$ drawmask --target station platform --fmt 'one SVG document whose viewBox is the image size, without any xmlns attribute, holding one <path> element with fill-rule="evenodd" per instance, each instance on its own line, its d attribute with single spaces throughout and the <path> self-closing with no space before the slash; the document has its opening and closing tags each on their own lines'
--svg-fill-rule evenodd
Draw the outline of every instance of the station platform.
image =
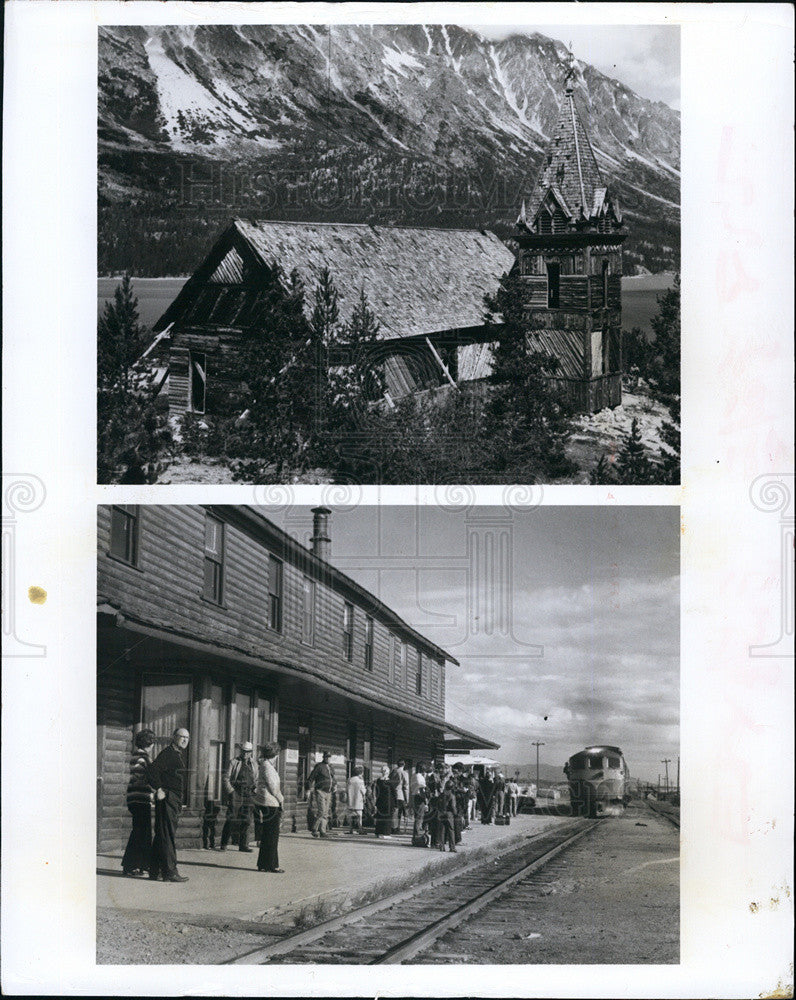
<svg viewBox="0 0 796 1000">
<path fill-rule="evenodd" d="M 412 847 L 408 832 L 389 839 L 376 839 L 372 832 L 362 836 L 335 829 L 327 838 L 315 839 L 308 833 L 289 833 L 280 835 L 279 856 L 284 875 L 257 872 L 257 847 L 249 854 L 230 846 L 225 852 L 198 849 L 177 851 L 180 874 L 190 877 L 188 882 L 179 884 L 126 877 L 121 872 L 122 850 L 97 856 L 97 908 L 136 912 L 148 911 L 178 916 L 251 921 L 294 926 L 296 916 L 328 903 L 329 910 L 360 902 L 366 893 L 382 894 L 388 882 L 391 889 L 406 888 L 422 871 L 424 878 L 437 869 L 447 870 L 455 855 L 437 850 Z M 511 826 L 473 824 L 465 832 L 456 852 L 463 862 L 482 853 L 495 853 L 567 821 L 568 815 L 522 815 L 512 818 Z"/>
</svg>

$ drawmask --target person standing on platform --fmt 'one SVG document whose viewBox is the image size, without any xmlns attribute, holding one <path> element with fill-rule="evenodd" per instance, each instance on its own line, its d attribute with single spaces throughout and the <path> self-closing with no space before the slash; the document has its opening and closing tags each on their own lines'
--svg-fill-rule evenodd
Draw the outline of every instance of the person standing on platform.
<svg viewBox="0 0 796 1000">
<path fill-rule="evenodd" d="M 155 733 L 149 729 L 143 729 L 135 735 L 126 800 L 128 809 L 132 818 L 132 828 L 122 861 L 122 869 L 124 874 L 131 877 L 144 877 L 148 871 L 150 866 L 152 835 L 151 807 L 153 798 L 153 791 L 148 780 L 148 770 L 151 763 L 150 751 L 155 741 Z"/>
<path fill-rule="evenodd" d="M 313 837 L 326 837 L 327 833 L 332 797 L 336 789 L 336 779 L 333 768 L 329 762 L 331 754 L 324 750 L 321 762 L 316 763 L 307 780 L 306 786 L 312 799 L 311 805 L 314 816 L 314 823 L 311 832 Z"/>
<path fill-rule="evenodd" d="M 225 823 L 221 839 L 220 850 L 225 850 L 231 836 L 237 839 L 239 850 L 243 852 L 253 851 L 248 845 L 248 832 L 250 815 L 252 811 L 253 795 L 256 782 L 253 758 L 253 744 L 247 741 L 243 743 L 240 755 L 231 761 L 224 779 L 224 786 L 232 804 L 233 819 L 229 826 Z"/>
<path fill-rule="evenodd" d="M 395 803 L 393 787 L 390 781 L 390 768 L 385 764 L 381 770 L 380 776 L 376 781 L 374 787 L 374 793 L 376 814 L 375 819 L 375 836 L 391 840 L 391 833 Z"/>
<path fill-rule="evenodd" d="M 447 844 L 451 852 L 456 852 L 455 839 L 455 821 L 457 814 L 457 805 L 452 782 L 450 778 L 444 785 L 442 790 L 437 798 L 438 847 L 440 851 L 445 851 L 445 845 Z"/>
<path fill-rule="evenodd" d="M 518 809 L 519 787 L 516 779 L 512 779 L 507 785 L 507 789 L 509 797 L 510 813 L 511 817 L 516 817 Z"/>
<path fill-rule="evenodd" d="M 181 876 L 177 869 L 176 846 L 176 829 L 182 807 L 185 779 L 187 771 L 184 755 L 189 743 L 190 735 L 187 729 L 179 728 L 174 731 L 171 743 L 163 749 L 148 769 L 149 784 L 155 789 L 155 830 L 148 878 L 155 880 L 160 876 L 167 882 L 179 883 L 188 881 L 187 876 Z"/>
<path fill-rule="evenodd" d="M 494 814 L 502 816 L 505 814 L 507 805 L 506 798 L 506 782 L 503 774 L 498 772 L 495 778 L 494 789 L 495 801 L 496 805 Z"/>
<path fill-rule="evenodd" d="M 406 810 L 406 795 L 408 790 L 405 786 L 407 781 L 404 760 L 399 760 L 396 766 L 391 769 L 389 779 L 392 789 L 394 806 L 392 816 L 392 834 L 399 834 L 402 817 L 405 822 Z"/>
<path fill-rule="evenodd" d="M 234 795 L 226 791 L 226 774 L 222 781 L 223 797 L 226 803 L 226 813 L 224 823 L 222 828 L 220 844 L 225 845 L 224 850 L 231 839 L 232 833 L 235 828 L 235 810 Z M 242 743 L 235 743 L 233 751 L 233 760 L 239 759 L 242 755 Z"/>
<path fill-rule="evenodd" d="M 260 748 L 256 785 L 253 795 L 253 805 L 257 814 L 260 833 L 260 843 L 257 867 L 260 872 L 283 873 L 285 869 L 279 868 L 278 849 L 278 842 L 284 802 L 279 776 L 275 764 L 279 751 L 279 744 L 267 743 Z"/>
<path fill-rule="evenodd" d="M 419 762 L 416 766 L 410 782 L 410 793 L 414 816 L 413 837 L 417 838 L 422 834 L 425 816 L 427 809 L 427 792 L 424 763 Z"/>
<path fill-rule="evenodd" d="M 481 817 L 481 823 L 487 825 L 494 822 L 494 810 L 495 806 L 494 797 L 494 782 L 492 772 L 486 767 L 479 782 L 479 802 Z"/>
<path fill-rule="evenodd" d="M 362 776 L 364 770 L 362 765 L 357 765 L 353 768 L 353 772 L 347 783 L 346 793 L 347 797 L 347 811 L 349 822 L 348 834 L 353 834 L 356 829 L 360 835 L 364 834 L 362 823 L 363 812 L 365 803 L 366 787 Z"/>
</svg>

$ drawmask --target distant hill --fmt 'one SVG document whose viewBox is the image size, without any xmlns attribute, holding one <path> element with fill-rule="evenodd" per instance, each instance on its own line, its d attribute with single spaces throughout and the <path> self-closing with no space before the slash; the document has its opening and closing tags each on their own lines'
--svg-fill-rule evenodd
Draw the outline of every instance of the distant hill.
<svg viewBox="0 0 796 1000">
<path fill-rule="evenodd" d="M 507 777 L 513 777 L 516 770 L 520 771 L 520 782 L 536 782 L 536 766 L 535 761 L 531 763 L 516 764 L 512 763 L 502 765 L 503 774 Z M 567 781 L 563 772 L 563 760 L 560 766 L 545 764 L 540 761 L 539 773 L 540 783 L 561 783 Z"/>
<path fill-rule="evenodd" d="M 157 276 L 192 272 L 213 235 L 231 215 L 489 228 L 510 241 L 520 201 L 532 185 L 561 99 L 566 53 L 563 44 L 537 33 L 491 41 L 464 27 L 435 25 L 213 25 L 101 27 L 99 34 L 98 99 L 98 272 Z M 588 125 L 600 168 L 615 187 L 628 223 L 627 274 L 638 265 L 655 272 L 678 268 L 680 232 L 680 115 L 662 103 L 649 101 L 583 62 L 575 98 Z"/>
</svg>

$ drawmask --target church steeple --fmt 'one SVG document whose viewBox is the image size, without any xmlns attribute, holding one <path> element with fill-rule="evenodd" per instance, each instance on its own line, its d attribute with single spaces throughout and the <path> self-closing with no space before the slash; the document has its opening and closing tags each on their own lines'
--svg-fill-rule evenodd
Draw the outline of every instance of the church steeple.
<svg viewBox="0 0 796 1000">
<path fill-rule="evenodd" d="M 555 232 L 570 231 L 593 225 L 606 229 L 606 217 L 610 216 L 610 228 L 618 228 L 621 224 L 621 214 L 604 181 L 587 131 L 576 107 L 574 96 L 577 80 L 583 74 L 571 53 L 563 84 L 564 93 L 559 113 L 541 169 L 528 201 L 526 224 L 532 232 Z"/>
<path fill-rule="evenodd" d="M 621 247 L 626 236 L 618 206 L 603 178 L 586 129 L 576 107 L 575 94 L 584 79 L 571 53 L 563 80 L 561 106 L 543 164 L 529 198 L 523 200 L 517 223 L 518 258 L 516 263 L 531 348 L 552 355 L 559 364 L 552 381 L 576 410 L 588 412 L 620 404 L 622 396 L 621 289 L 622 259 Z"/>
</svg>

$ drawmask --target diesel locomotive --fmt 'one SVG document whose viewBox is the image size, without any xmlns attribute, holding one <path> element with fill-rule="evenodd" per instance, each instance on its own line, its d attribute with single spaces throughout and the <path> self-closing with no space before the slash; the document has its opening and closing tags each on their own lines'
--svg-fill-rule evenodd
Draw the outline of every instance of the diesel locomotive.
<svg viewBox="0 0 796 1000">
<path fill-rule="evenodd" d="M 620 747 L 602 745 L 588 747 L 570 757 L 564 767 L 569 786 L 572 815 L 592 817 L 622 815 L 628 798 L 627 793 L 629 772 Z"/>
</svg>

